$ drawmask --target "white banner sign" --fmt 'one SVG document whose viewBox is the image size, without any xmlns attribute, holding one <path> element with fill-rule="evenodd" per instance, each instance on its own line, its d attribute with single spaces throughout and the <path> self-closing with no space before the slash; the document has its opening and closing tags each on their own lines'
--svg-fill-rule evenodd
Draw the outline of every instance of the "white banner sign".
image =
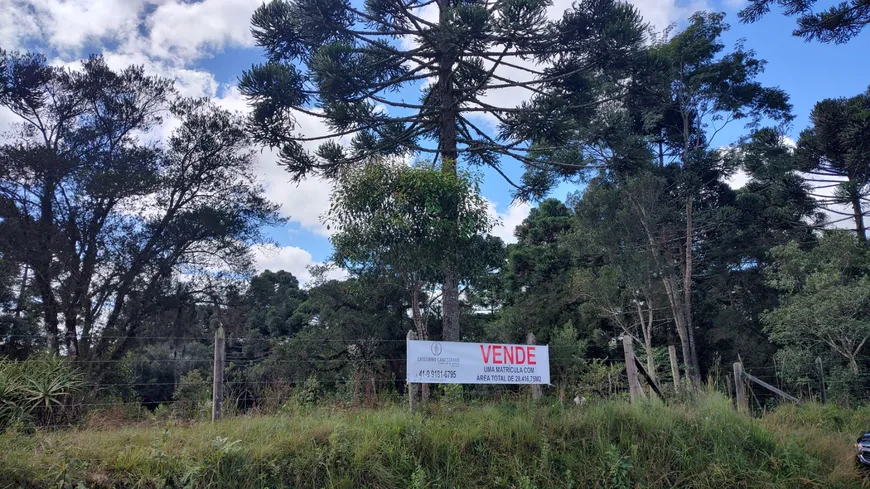
<svg viewBox="0 0 870 489">
<path fill-rule="evenodd" d="M 550 384 L 549 356 L 548 345 L 515 345 L 455 342 L 423 341 L 407 340 L 407 381 L 413 383 L 501 384 Z"/>
</svg>

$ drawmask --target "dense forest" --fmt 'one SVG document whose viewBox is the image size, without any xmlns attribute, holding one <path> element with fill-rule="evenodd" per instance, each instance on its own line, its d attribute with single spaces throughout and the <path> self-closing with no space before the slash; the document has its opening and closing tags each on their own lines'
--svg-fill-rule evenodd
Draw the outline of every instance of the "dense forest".
<svg viewBox="0 0 870 489">
<path fill-rule="evenodd" d="M 655 33 L 631 5 L 614 0 L 579 1 L 555 21 L 545 16 L 545 0 L 448 1 L 370 0 L 361 6 L 340 0 L 273 0 L 253 12 L 252 31 L 265 59 L 238 76 L 238 88 L 251 105 L 250 114 L 234 114 L 207 100 L 182 97 L 171 80 L 151 75 L 139 66 L 114 71 L 97 55 L 73 67 L 52 65 L 42 54 L 0 51 L 0 104 L 16 118 L 0 147 L 0 422 L 21 398 L 44 402 L 43 422 L 52 404 L 68 403 L 66 386 L 76 384 L 76 399 L 116 399 L 149 407 L 211 396 L 212 338 L 219 327 L 227 335 L 227 395 L 236 409 L 265 408 L 295 393 L 370 401 L 404 392 L 405 338 L 411 329 L 421 338 L 524 343 L 529 332 L 552 349 L 553 396 L 615 396 L 622 392 L 622 336 L 634 338 L 639 357 L 654 378 L 672 381 L 667 347 L 675 345 L 686 390 L 721 380 L 733 361 L 770 374 L 794 395 L 813 396 L 819 362 L 825 367 L 831 399 L 861 403 L 870 392 L 870 258 L 865 221 L 870 185 L 870 90 L 845 98 L 819 98 L 807 127 L 795 127 L 788 93 L 760 81 L 766 63 L 741 43 L 725 45 L 725 14 L 698 12 L 680 27 Z M 290 179 L 328 178 L 335 188 L 325 221 L 334 231 L 330 264 L 314 268 L 309 284 L 282 270 L 255 272 L 250 246 L 269 241 L 263 231 L 284 221 L 265 194 L 254 163 L 261 148 L 276 148 Z M 814 42 L 848 43 L 870 20 L 870 9 L 860 0 L 818 14 L 796 1 L 752 0 L 736 21 L 754 22 L 777 3 L 799 17 L 796 34 Z M 491 233 L 494 224 L 479 189 L 484 172 L 507 181 L 517 200 L 535 204 L 508 245 Z M 32 386 L 15 392 L 11 378 L 27 376 L 28 361 L 50 365 Z M 326 137 L 306 135 L 300 114 L 321 119 L 331 131 Z M 498 90 L 520 95 L 515 106 L 499 106 Z M 742 136 L 723 147 L 716 136 L 727 127 Z M 574 188 L 565 201 L 550 197 L 556 186 Z M 349 278 L 330 280 L 330 268 L 343 268 Z M 486 396 L 491 390 L 479 386 L 466 391 Z M 437 6 L 434 19 L 422 12 Z"/>
</svg>

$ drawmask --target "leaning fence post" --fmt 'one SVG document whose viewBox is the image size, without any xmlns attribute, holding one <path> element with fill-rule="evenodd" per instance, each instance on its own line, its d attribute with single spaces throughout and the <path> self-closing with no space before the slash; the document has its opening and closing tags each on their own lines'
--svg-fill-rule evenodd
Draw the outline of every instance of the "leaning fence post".
<svg viewBox="0 0 870 489">
<path fill-rule="evenodd" d="M 639 400 L 641 395 L 637 369 L 634 359 L 634 353 L 631 335 L 625 334 L 623 336 L 623 343 L 625 359 L 625 363 L 630 393 L 631 402 L 635 403 Z"/>
<path fill-rule="evenodd" d="M 417 406 L 417 384 L 409 382 L 407 383 L 409 406 L 410 410 L 412 411 L 416 410 Z M 415 331 L 409 330 L 407 334 L 406 340 L 408 341 L 417 340 L 417 335 Z M 407 377 L 410 378 L 412 377 L 412 373 L 408 371 Z M 407 353 L 407 347 L 406 350 Z"/>
<path fill-rule="evenodd" d="M 219 327 L 215 334 L 214 349 L 213 380 L 212 418 L 213 422 L 220 419 L 222 406 L 224 382 L 225 343 L 225 332 L 223 327 Z"/>
<path fill-rule="evenodd" d="M 671 369 L 675 391 L 679 391 L 680 387 L 680 376 L 676 348 L 674 345 L 669 345 L 668 348 Z"/>
<path fill-rule="evenodd" d="M 542 396 L 542 389 L 541 385 L 537 384 L 532 384 L 532 396 L 533 400 L 539 400 Z M 535 335 L 530 331 L 527 336 L 527 344 L 532 345 L 536 344 L 536 340 Z"/>
<path fill-rule="evenodd" d="M 743 366 L 741 362 L 734 362 L 733 366 L 735 391 L 736 395 L 736 404 L 739 412 L 744 413 L 748 413 L 748 400 L 746 396 L 746 389 L 743 374 Z"/>
</svg>

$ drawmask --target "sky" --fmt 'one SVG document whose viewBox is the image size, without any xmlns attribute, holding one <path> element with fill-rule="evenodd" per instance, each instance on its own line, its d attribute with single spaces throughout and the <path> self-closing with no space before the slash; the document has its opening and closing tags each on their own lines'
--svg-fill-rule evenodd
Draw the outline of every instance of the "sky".
<svg viewBox="0 0 870 489">
<path fill-rule="evenodd" d="M 228 110 L 247 112 L 248 106 L 235 87 L 242 71 L 264 60 L 250 33 L 250 16 L 263 0 L 0 0 L 0 49 L 43 52 L 53 63 L 72 65 L 91 54 L 102 54 L 113 69 L 142 64 L 148 72 L 176 79 L 176 87 L 183 95 L 211 97 Z M 631 0 L 647 21 L 660 31 L 671 24 L 681 25 L 696 10 L 723 11 L 732 27 L 723 40 L 730 46 L 741 40 L 768 63 L 760 82 L 784 89 L 791 97 L 796 117 L 789 136 L 796 141 L 801 130 L 807 127 L 811 108 L 820 99 L 856 95 L 870 86 L 870 32 L 865 32 L 843 46 L 809 43 L 790 35 L 795 21 L 773 12 L 754 25 L 739 24 L 736 14 L 745 0 Z M 258 154 L 257 169 L 269 198 L 281 205 L 281 214 L 289 219 L 286 225 L 266 231 L 276 245 L 254 245 L 257 269 L 288 270 L 305 282 L 310 276 L 307 266 L 327 260 L 331 252 L 328 228 L 320 221 L 329 204 L 330 183 L 314 178 L 293 185 L 288 174 L 277 164 L 274 154 L 264 150 Z M 510 186 L 497 175 L 483 171 L 481 189 L 490 206 L 490 213 L 500 222 L 492 232 L 508 242 L 514 241 L 513 230 L 527 215 L 533 204 L 511 204 Z M 722 147 L 736 140 L 744 132 L 738 122 L 720 133 L 712 144 Z M 301 117 L 299 131 L 308 136 L 324 134 L 325 128 L 318 120 Z M 550 13 L 553 17 L 570 7 L 571 0 L 554 0 Z M 551 196 L 562 198 L 579 189 L 574 184 L 562 184 Z M 10 114 L 0 112 L 0 126 L 9 122 Z M 514 166 L 508 174 L 517 177 L 522 171 Z M 819 0 L 819 8 L 834 2 Z M 509 93 L 504 98 L 519 101 Z"/>
</svg>

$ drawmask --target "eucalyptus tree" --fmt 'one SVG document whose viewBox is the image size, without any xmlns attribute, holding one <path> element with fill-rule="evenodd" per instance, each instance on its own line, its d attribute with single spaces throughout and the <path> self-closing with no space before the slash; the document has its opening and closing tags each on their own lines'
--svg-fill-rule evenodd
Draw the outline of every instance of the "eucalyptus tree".
<svg viewBox="0 0 870 489">
<path fill-rule="evenodd" d="M 328 218 L 337 230 L 331 239 L 335 249 L 332 260 L 358 275 L 370 275 L 397 279 L 407 288 L 412 308 L 412 316 L 419 338 L 428 339 L 429 333 L 422 312 L 422 294 L 442 279 L 442 264 L 446 256 L 462 254 L 463 260 L 457 270 L 458 278 L 466 281 L 476 274 L 475 268 L 486 268 L 487 243 L 481 234 L 491 230 L 493 221 L 487 214 L 487 206 L 469 175 L 452 176 L 426 167 L 409 167 L 400 162 L 392 164 L 373 163 L 348 171 L 338 180 Z"/>
</svg>

